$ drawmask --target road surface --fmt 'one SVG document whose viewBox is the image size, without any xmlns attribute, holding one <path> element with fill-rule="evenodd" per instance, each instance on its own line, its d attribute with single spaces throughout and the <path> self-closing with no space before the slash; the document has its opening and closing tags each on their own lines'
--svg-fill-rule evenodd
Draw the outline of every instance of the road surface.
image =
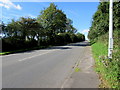
<svg viewBox="0 0 120 90">
<path fill-rule="evenodd" d="M 97 89 L 98 85 L 98 77 L 95 72 L 93 75 L 91 74 L 87 74 L 88 82 L 87 84 L 82 87 L 85 79 L 84 78 L 85 75 L 82 76 L 81 74 L 77 73 L 77 77 L 73 75 L 73 78 L 75 81 L 71 83 L 69 83 L 69 79 L 71 81 L 68 77 L 71 77 L 71 75 L 75 73 L 74 70 L 77 64 L 81 62 L 83 59 L 87 58 L 86 60 L 88 60 L 87 63 L 92 64 L 89 66 L 93 66 L 93 63 L 90 63 L 89 59 L 86 56 L 88 56 L 86 52 L 90 51 L 89 49 L 88 42 L 82 42 L 80 43 L 76 43 L 64 46 L 57 46 L 50 48 L 39 50 L 35 50 L 22 53 L 19 53 L 2 56 L 2 87 L 5 88 L 55 88 L 74 87 L 74 89 L 76 85 L 79 84 L 78 86 L 82 86 L 78 88 L 82 88 L 91 87 L 93 88 L 96 87 Z M 87 67 L 87 65 L 83 62 L 82 66 L 81 64 L 80 66 L 81 69 Z M 76 84 L 74 82 L 76 81 L 76 77 L 78 82 L 80 78 L 83 78 L 83 81 L 81 81 Z M 89 76 L 92 76 L 92 78 L 93 79 L 89 80 Z M 93 81 L 93 86 L 90 85 L 91 81 Z M 83 64 L 84 67 L 82 67 Z M 81 70 L 80 72 L 82 72 Z"/>
</svg>

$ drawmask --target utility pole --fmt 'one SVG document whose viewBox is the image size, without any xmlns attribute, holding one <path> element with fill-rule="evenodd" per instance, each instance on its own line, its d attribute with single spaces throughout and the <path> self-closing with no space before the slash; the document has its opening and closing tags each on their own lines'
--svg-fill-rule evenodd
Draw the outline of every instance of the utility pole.
<svg viewBox="0 0 120 90">
<path fill-rule="evenodd" d="M 108 51 L 108 57 L 111 58 L 112 58 L 113 44 L 113 0 L 110 0 L 109 11 L 109 38 Z"/>
</svg>

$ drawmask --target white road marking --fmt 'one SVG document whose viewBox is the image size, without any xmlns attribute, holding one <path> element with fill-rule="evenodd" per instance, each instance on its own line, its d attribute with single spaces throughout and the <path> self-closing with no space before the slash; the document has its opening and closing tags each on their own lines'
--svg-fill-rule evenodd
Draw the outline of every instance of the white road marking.
<svg viewBox="0 0 120 90">
<path fill-rule="evenodd" d="M 57 50 L 52 50 L 54 51 L 49 51 L 45 53 L 40 54 L 29 57 L 23 59 L 17 60 L 20 61 L 24 61 L 31 58 L 43 55 L 51 52 L 55 51 Z"/>
</svg>

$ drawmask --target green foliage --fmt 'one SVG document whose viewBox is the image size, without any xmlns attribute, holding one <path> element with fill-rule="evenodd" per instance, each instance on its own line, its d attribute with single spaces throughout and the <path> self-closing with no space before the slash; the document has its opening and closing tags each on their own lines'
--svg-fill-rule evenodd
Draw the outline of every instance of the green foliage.
<svg viewBox="0 0 120 90">
<path fill-rule="evenodd" d="M 63 41 L 65 41 L 62 43 L 66 44 L 72 42 L 71 37 L 70 39 L 70 34 L 66 33 L 60 33 L 59 36 L 61 36 Z"/>
<path fill-rule="evenodd" d="M 80 34 L 74 34 L 77 32 L 76 28 L 73 27 L 72 22 L 73 24 L 72 20 L 68 19 L 62 10 L 58 9 L 58 7 L 53 3 L 51 3 L 49 7 L 41 11 L 40 14 L 37 19 L 32 18 L 28 17 L 22 17 L 15 21 L 16 20 L 13 20 L 9 23 L 6 26 L 4 23 L 0 24 L 0 28 L 2 28 L 2 32 L 0 32 L 0 33 L 4 35 L 1 40 L 2 40 L 2 46 L 3 44 L 2 50 L 3 52 L 8 51 L 12 51 L 22 49 L 37 47 L 47 46 L 52 45 L 63 45 L 68 43 L 75 42 L 83 41 L 85 40 L 84 35 Z"/>
<path fill-rule="evenodd" d="M 66 24 L 66 28 L 65 32 L 70 33 L 76 33 L 77 31 L 77 29 L 73 27 L 72 23 L 74 22 L 70 19 L 67 19 Z"/>
<path fill-rule="evenodd" d="M 108 32 L 109 28 L 109 2 L 100 2 L 99 7 L 98 5 L 98 10 L 96 12 L 93 16 L 92 26 L 90 28 L 89 35 L 88 33 L 88 37 L 91 41 L 95 41 L 99 38 L 98 37 Z M 116 30 L 120 29 L 120 13 L 119 15 L 120 9 L 120 3 L 118 2 L 114 2 L 113 13 L 113 24 L 114 30 Z"/>
<path fill-rule="evenodd" d="M 39 32 L 42 28 L 42 26 L 34 19 L 28 17 L 28 18 L 21 17 L 19 21 L 18 22 L 21 27 L 21 36 L 25 41 L 26 39 L 26 38 L 30 40 L 32 39 L 32 40 L 36 37 L 34 36 L 38 36 L 36 35 L 41 33 Z"/>
<path fill-rule="evenodd" d="M 75 34 L 77 35 L 78 41 L 85 41 L 85 36 L 83 34 L 79 33 Z"/>
<path fill-rule="evenodd" d="M 49 7 L 42 11 L 41 12 L 41 16 L 40 14 L 38 18 L 37 18 L 39 23 L 42 23 L 42 26 L 45 28 L 47 35 L 51 37 L 53 35 L 60 33 L 64 33 L 65 31 L 66 23 L 66 19 L 67 19 L 65 14 L 64 14 L 62 10 L 57 9 L 57 6 L 53 3 L 51 3 Z"/>
<path fill-rule="evenodd" d="M 102 85 L 101 85 L 103 89 L 103 87 L 108 88 L 116 88 L 120 89 L 119 85 L 120 83 L 120 71 L 119 73 L 120 69 L 120 55 L 119 57 L 120 53 L 118 47 L 118 43 L 120 42 L 116 42 L 120 39 L 116 38 L 114 40 L 114 46 L 113 55 L 112 59 L 108 59 L 107 57 L 108 43 L 105 41 L 108 41 L 108 33 L 106 33 L 106 34 L 99 37 L 97 42 L 96 43 L 92 45 L 92 51 L 95 59 L 96 65 L 95 63 L 96 69 L 96 70 L 102 77 L 104 79 L 102 83 L 105 83 Z M 114 36 L 118 36 L 118 31 L 115 31 L 114 34 Z M 107 85 L 105 85 L 106 81 L 107 83 Z"/>
<path fill-rule="evenodd" d="M 7 26 L 6 25 L 4 29 L 2 29 L 3 33 L 4 33 L 5 37 L 15 37 L 19 36 L 20 29 L 20 25 L 19 25 L 18 21 L 12 20 L 11 23 L 10 22 Z"/>
<path fill-rule="evenodd" d="M 93 44 L 92 47 L 93 54 L 96 62 L 96 71 L 101 75 L 102 79 L 102 88 L 116 88 L 120 89 L 120 55 L 120 47 L 119 49 L 120 43 L 120 12 L 120 3 L 118 2 L 114 2 L 113 5 L 113 25 L 114 33 L 113 31 L 114 44 L 113 55 L 112 59 L 108 59 L 107 56 L 108 40 L 109 21 L 109 2 L 100 2 L 99 7 L 98 5 L 98 10 L 96 12 L 93 16 L 92 27 L 91 25 L 90 30 L 88 36 L 88 37 Z"/>
<path fill-rule="evenodd" d="M 79 72 L 80 70 L 80 68 L 76 67 L 75 70 L 75 72 Z"/>
<path fill-rule="evenodd" d="M 71 34 L 70 36 L 72 43 L 77 42 L 78 39 L 76 35 L 75 34 Z"/>
</svg>

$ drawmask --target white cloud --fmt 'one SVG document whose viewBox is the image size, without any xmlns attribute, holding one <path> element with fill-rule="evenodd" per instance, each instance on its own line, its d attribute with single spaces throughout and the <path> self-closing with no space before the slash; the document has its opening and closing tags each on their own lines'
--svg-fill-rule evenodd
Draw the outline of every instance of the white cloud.
<svg viewBox="0 0 120 90">
<path fill-rule="evenodd" d="M 89 31 L 89 29 L 86 29 L 82 30 L 82 33 L 88 33 Z"/>
<path fill-rule="evenodd" d="M 15 6 L 16 9 L 21 10 L 23 8 L 19 5 Z"/>
<path fill-rule="evenodd" d="M 85 30 L 81 30 L 81 34 L 82 32 L 85 36 L 86 40 L 88 40 L 88 36 L 87 38 L 89 30 L 90 29 L 83 29 Z"/>
<path fill-rule="evenodd" d="M 10 7 L 4 4 L 0 3 L 0 6 L 4 7 L 8 9 L 10 8 Z"/>
<path fill-rule="evenodd" d="M 8 9 L 13 8 L 20 10 L 23 8 L 19 5 L 16 5 L 9 0 L 0 0 L 1 4 L 0 2 L 0 6 L 4 7 Z"/>
</svg>

